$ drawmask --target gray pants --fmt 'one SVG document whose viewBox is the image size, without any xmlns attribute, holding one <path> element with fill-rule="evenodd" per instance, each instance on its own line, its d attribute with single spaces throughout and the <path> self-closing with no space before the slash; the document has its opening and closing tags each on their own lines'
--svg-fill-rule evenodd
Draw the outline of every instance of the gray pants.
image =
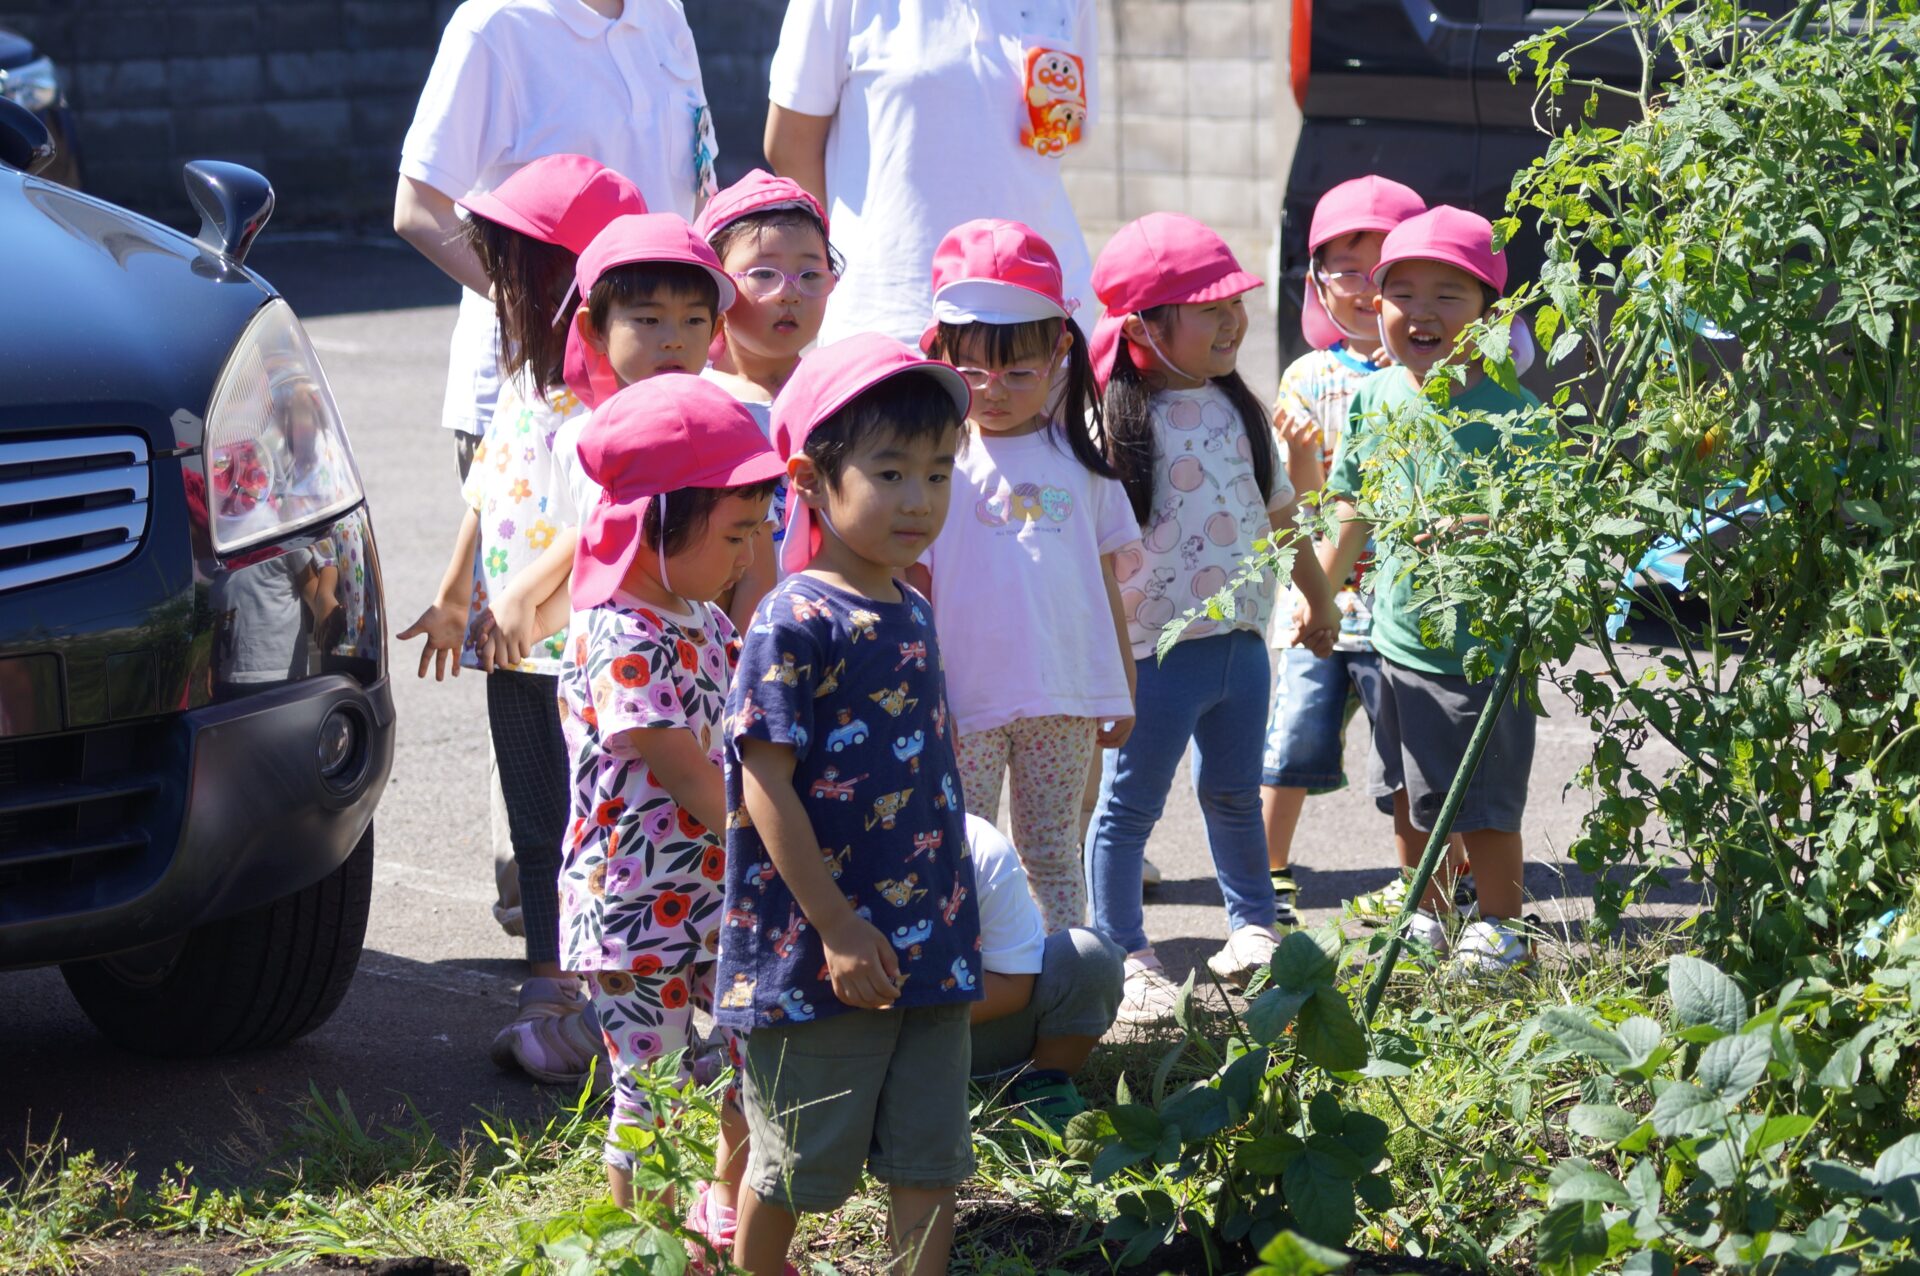
<svg viewBox="0 0 1920 1276">
<path fill-rule="evenodd" d="M 972 1027 L 972 1074 L 976 1077 L 990 1077 L 1016 1070 L 1028 1061 L 1039 1039 L 1066 1036 L 1101 1037 L 1113 1024 L 1122 993 L 1124 953 L 1113 943 L 1092 929 L 1072 928 L 1050 935 L 1045 942 L 1042 971 L 1037 975 L 1027 1007 L 1018 1012 Z"/>
</svg>

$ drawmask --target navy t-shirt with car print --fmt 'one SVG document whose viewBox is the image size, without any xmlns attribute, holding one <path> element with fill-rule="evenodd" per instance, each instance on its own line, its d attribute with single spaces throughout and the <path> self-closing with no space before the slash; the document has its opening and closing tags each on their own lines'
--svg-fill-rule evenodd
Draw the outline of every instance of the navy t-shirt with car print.
<svg viewBox="0 0 1920 1276">
<path fill-rule="evenodd" d="M 951 721 L 929 603 L 904 584 L 896 604 L 866 598 L 803 574 L 787 578 L 762 602 L 750 623 L 728 701 L 724 725 L 728 814 L 726 908 L 721 934 L 714 1018 L 724 1026 L 747 1030 L 826 1017 L 849 1009 L 833 995 L 820 939 L 780 877 L 743 804 L 738 742 L 748 737 L 790 746 L 796 755 L 794 783 L 829 869 L 854 909 L 892 941 L 904 981 L 896 1005 L 903 1008 L 980 999 L 980 933 Z"/>
</svg>

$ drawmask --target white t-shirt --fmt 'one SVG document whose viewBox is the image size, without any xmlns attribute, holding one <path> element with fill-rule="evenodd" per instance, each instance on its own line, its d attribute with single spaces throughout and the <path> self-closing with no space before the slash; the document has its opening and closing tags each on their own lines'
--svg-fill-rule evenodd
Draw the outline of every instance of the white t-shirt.
<svg viewBox="0 0 1920 1276">
<path fill-rule="evenodd" d="M 465 0 L 449 20 L 402 148 L 399 172 L 454 198 L 494 188 L 525 164 L 546 155 L 575 152 L 596 159 L 634 182 L 653 211 L 673 211 L 692 219 L 700 196 L 714 190 L 712 128 L 693 39 L 680 0 L 627 0 L 619 19 L 602 18 L 581 0 Z M 497 388 L 497 343 L 491 302 L 466 290 L 454 334 L 443 426 L 483 435 Z"/>
<path fill-rule="evenodd" d="M 960 734 L 983 732 L 1018 719 L 1056 715 L 1109 719 L 1134 713 L 1100 564 L 1101 555 L 1139 548 L 1140 531 L 1120 482 L 1092 474 L 1046 431 L 1015 437 L 998 437 L 972 430 L 957 458 L 946 524 L 921 559 L 932 572 L 935 617 L 945 661 L 949 706 Z"/>
<path fill-rule="evenodd" d="M 1255 477 L 1246 425 L 1224 391 L 1211 383 L 1198 389 L 1160 391 L 1151 398 L 1154 450 L 1152 515 L 1142 531 L 1142 553 L 1120 555 L 1116 573 L 1136 659 L 1152 657 L 1162 627 L 1209 600 L 1240 573 L 1255 540 L 1270 533 L 1270 517 L 1295 498 L 1276 438 L 1271 494 L 1263 503 Z M 1181 641 L 1244 628 L 1264 635 L 1275 595 L 1274 577 L 1264 573 L 1235 589 L 1232 619 L 1198 620 L 1183 631 Z M 1271 429 L 1262 418 L 1256 428 Z"/>
<path fill-rule="evenodd" d="M 1046 934 L 1041 912 L 1030 896 L 1025 870 L 1014 847 L 991 822 L 969 813 L 965 820 L 967 843 L 973 862 L 977 893 L 983 969 L 1000 975 L 1038 974 L 1042 971 Z"/>
<path fill-rule="evenodd" d="M 1052 245 L 1064 270 L 1067 296 L 1082 302 L 1076 317 L 1088 332 L 1098 308 L 1090 283 L 1091 260 L 1062 179 L 1060 162 L 1021 145 L 1020 133 L 1028 118 L 1023 58 L 1029 46 L 1078 54 L 1086 71 L 1089 129 L 1098 113 L 1094 79 L 1097 33 L 1096 0 L 790 0 L 772 66 L 769 98 L 785 110 L 834 118 L 828 135 L 825 174 L 834 242 L 848 266 L 828 303 L 820 343 L 870 329 L 916 343 L 930 318 L 932 253 L 952 227 L 981 216 L 1025 221 Z"/>
</svg>

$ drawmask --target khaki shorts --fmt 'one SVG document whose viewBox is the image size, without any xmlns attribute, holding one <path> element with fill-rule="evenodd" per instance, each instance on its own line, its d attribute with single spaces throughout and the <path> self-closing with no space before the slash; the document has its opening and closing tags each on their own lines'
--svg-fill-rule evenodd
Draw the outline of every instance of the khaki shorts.
<svg viewBox="0 0 1920 1276">
<path fill-rule="evenodd" d="M 889 1186 L 923 1189 L 956 1187 L 974 1172 L 969 1119 L 970 1006 L 963 1003 L 885 1011 L 851 1010 L 815 1021 L 754 1030 L 744 1038 L 743 1106 L 753 1140 L 744 1184 L 762 1200 L 799 1213 L 837 1210 L 857 1187 L 863 1167 Z"/>
</svg>

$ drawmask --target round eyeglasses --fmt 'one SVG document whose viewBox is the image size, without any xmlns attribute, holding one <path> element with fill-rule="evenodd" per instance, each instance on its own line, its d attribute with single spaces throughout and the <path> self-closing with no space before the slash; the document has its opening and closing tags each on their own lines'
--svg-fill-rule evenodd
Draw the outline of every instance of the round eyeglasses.
<svg viewBox="0 0 1920 1276">
<path fill-rule="evenodd" d="M 803 297 L 818 298 L 832 291 L 837 283 L 837 277 L 829 270 L 813 268 L 792 274 L 767 266 L 757 266 L 744 271 L 731 273 L 743 291 L 754 298 L 764 300 L 780 295 L 789 285 Z"/>
<path fill-rule="evenodd" d="M 956 370 L 973 391 L 985 391 L 995 379 L 1009 392 L 1018 393 L 1037 389 L 1048 383 L 1049 374 L 1046 370 L 1029 368 L 986 369 L 959 366 Z"/>
<path fill-rule="evenodd" d="M 1324 288 L 1331 292 L 1347 295 L 1358 295 L 1373 289 L 1370 273 L 1363 271 L 1323 271 L 1315 271 L 1316 277 Z"/>
</svg>

